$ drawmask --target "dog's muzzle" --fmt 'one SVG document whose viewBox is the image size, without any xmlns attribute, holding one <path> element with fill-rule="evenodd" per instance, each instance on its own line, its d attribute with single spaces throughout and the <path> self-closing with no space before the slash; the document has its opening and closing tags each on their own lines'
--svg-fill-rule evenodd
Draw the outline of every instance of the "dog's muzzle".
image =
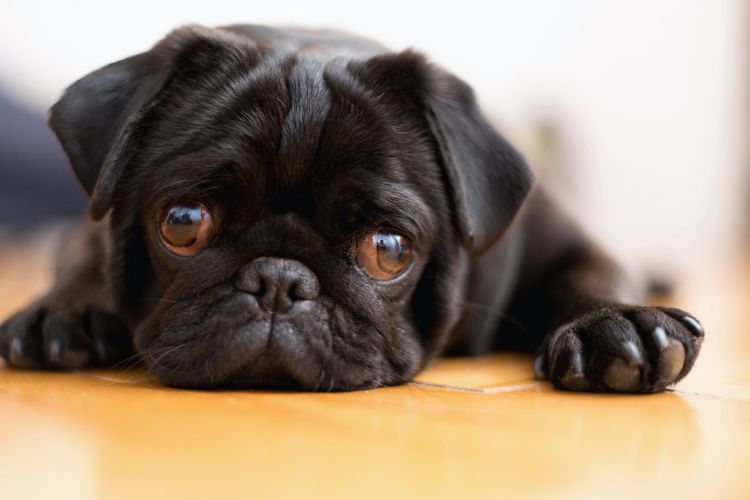
<svg viewBox="0 0 750 500">
<path fill-rule="evenodd" d="M 239 290 L 255 296 L 261 309 L 266 312 L 278 315 L 293 316 L 296 312 L 296 306 L 300 301 L 315 299 L 319 293 L 319 285 L 317 277 L 310 269 L 300 262 L 295 260 L 271 257 L 260 257 L 247 264 L 240 269 L 235 280 L 235 287 Z"/>
</svg>

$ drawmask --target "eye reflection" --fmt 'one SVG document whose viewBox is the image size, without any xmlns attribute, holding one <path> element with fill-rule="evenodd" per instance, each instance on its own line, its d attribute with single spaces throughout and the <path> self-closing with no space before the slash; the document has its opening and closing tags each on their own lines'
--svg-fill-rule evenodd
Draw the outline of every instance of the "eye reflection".
<svg viewBox="0 0 750 500">
<path fill-rule="evenodd" d="M 168 207 L 161 212 L 159 227 L 159 235 L 162 242 L 170 252 L 183 256 L 189 256 L 197 254 L 207 243 L 214 231 L 212 218 L 210 213 L 203 204 L 182 204 Z"/>
<path fill-rule="evenodd" d="M 357 252 L 356 261 L 372 278 L 383 281 L 393 279 L 402 273 L 413 260 L 413 249 L 410 240 L 403 236 L 392 233 L 374 232 L 367 235 L 360 241 Z"/>
</svg>

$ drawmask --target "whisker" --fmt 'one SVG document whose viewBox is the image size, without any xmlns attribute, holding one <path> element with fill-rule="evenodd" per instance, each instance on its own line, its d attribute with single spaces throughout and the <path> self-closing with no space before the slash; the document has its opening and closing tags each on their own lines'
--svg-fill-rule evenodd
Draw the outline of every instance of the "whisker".
<svg viewBox="0 0 750 500">
<path fill-rule="evenodd" d="M 188 345 L 187 343 L 183 343 L 176 346 L 173 346 L 169 348 L 164 348 L 167 350 L 166 351 L 162 353 L 155 359 L 151 356 L 152 361 L 153 359 L 153 364 L 156 365 L 166 356 L 178 350 L 183 348 Z"/>
<path fill-rule="evenodd" d="M 127 372 L 128 371 L 137 365 L 139 361 L 142 361 L 142 353 L 137 352 L 125 358 L 124 358 L 113 365 L 109 368 L 114 370 L 122 367 L 129 363 L 136 362 L 126 367 L 123 371 Z"/>
</svg>

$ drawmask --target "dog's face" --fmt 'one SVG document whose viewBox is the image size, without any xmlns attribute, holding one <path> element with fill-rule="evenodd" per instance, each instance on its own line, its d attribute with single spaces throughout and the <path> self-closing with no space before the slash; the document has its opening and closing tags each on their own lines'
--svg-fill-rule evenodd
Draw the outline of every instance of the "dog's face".
<svg viewBox="0 0 750 500">
<path fill-rule="evenodd" d="M 122 313 L 135 319 L 135 344 L 154 373 L 167 384 L 182 386 L 282 386 L 324 390 L 372 387 L 408 381 L 442 346 L 459 316 L 467 254 L 484 252 L 502 233 L 530 188 L 531 176 L 521 158 L 480 117 L 469 89 L 457 79 L 433 67 L 413 53 L 387 54 L 346 61 L 259 47 L 252 40 L 227 31 L 190 28 L 175 31 L 151 51 L 103 68 L 74 84 L 52 111 L 51 122 L 82 184 L 92 196 L 92 217 L 109 215 L 112 243 L 109 267 L 113 292 Z"/>
</svg>

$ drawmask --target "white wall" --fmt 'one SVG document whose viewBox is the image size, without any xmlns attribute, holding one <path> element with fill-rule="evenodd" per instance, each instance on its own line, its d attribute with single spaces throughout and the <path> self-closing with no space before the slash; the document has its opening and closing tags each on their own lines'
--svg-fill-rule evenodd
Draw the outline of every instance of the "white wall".
<svg viewBox="0 0 750 500">
<path fill-rule="evenodd" d="M 254 22 L 338 27 L 373 36 L 395 49 L 412 46 L 423 50 L 473 84 L 492 117 L 497 117 L 513 140 L 524 146 L 530 125 L 540 118 L 561 124 L 567 166 L 572 170 L 567 195 L 595 233 L 610 246 L 649 264 L 684 269 L 693 266 L 709 253 L 725 249 L 737 242 L 741 223 L 742 189 L 750 184 L 746 171 L 747 43 L 748 13 L 743 0 L 632 0 L 628 2 L 568 0 L 414 2 L 385 0 L 377 2 L 331 1 L 197 1 L 165 2 L 132 0 L 128 2 L 3 0 L 0 10 L 0 75 L 22 99 L 44 108 L 52 103 L 63 87 L 85 73 L 111 61 L 146 49 L 173 26 L 189 22 L 213 25 L 247 21 Z"/>
</svg>

